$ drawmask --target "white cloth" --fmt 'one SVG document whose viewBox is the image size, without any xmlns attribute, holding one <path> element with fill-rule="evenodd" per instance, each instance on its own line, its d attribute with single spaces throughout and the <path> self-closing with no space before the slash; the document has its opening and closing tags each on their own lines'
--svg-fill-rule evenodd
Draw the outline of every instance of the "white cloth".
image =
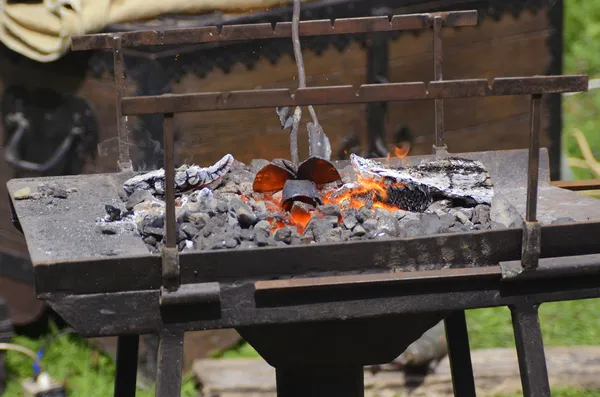
<svg viewBox="0 0 600 397">
<path fill-rule="evenodd" d="M 0 41 L 10 49 L 39 62 L 49 62 L 57 60 L 67 52 L 70 46 L 72 36 L 99 32 L 108 25 L 112 24 L 146 20 L 169 14 L 199 14 L 216 11 L 227 13 L 245 13 L 255 10 L 281 6 L 291 2 L 291 0 L 42 0 L 38 3 L 18 3 L 8 4 L 6 0 L 0 0 Z"/>
</svg>

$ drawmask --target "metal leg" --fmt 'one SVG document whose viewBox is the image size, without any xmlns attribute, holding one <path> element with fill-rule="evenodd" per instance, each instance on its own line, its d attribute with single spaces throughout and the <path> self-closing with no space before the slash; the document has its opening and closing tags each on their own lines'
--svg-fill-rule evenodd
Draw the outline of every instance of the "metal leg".
<svg viewBox="0 0 600 397">
<path fill-rule="evenodd" d="M 356 397 L 364 397 L 364 371 L 362 366 L 349 366 L 345 367 L 329 367 L 321 368 L 317 367 L 307 368 L 276 368 L 277 392 L 277 397 L 329 397 L 333 396 Z"/>
<path fill-rule="evenodd" d="M 551 396 L 542 337 L 538 314 L 538 306 L 530 304 L 509 307 L 511 311 L 520 372 L 524 396 L 527 397 L 546 397 Z"/>
<path fill-rule="evenodd" d="M 474 379 L 466 321 L 465 312 L 461 310 L 454 313 L 445 319 L 445 327 L 453 386 L 454 395 L 463 397 L 476 396 L 476 392 Z"/>
<path fill-rule="evenodd" d="M 184 332 L 179 330 L 173 331 L 164 331 L 160 336 L 157 365 L 157 376 L 155 397 L 179 397 L 181 394 L 183 359 L 183 354 Z"/>
<path fill-rule="evenodd" d="M 124 335 L 118 337 L 116 375 L 114 393 L 114 397 L 135 397 L 136 392 L 137 367 L 138 359 L 139 335 Z"/>
</svg>

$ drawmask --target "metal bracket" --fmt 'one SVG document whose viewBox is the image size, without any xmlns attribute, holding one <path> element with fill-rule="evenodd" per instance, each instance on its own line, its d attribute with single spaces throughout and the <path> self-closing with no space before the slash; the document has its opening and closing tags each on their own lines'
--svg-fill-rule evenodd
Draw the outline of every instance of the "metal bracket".
<svg viewBox="0 0 600 397">
<path fill-rule="evenodd" d="M 161 287 L 171 291 L 177 290 L 180 284 L 180 271 L 178 251 L 177 247 L 163 247 L 161 251 L 162 265 L 162 280 L 163 284 Z"/>
<path fill-rule="evenodd" d="M 180 305 L 214 304 L 220 303 L 220 286 L 218 282 L 209 282 L 205 283 L 189 284 L 181 285 L 176 291 L 169 291 L 163 287 L 161 288 L 160 303 L 161 306 Z"/>
<path fill-rule="evenodd" d="M 522 265 L 523 269 L 528 270 L 534 269 L 538 267 L 539 259 L 541 251 L 541 224 L 537 221 L 531 222 L 525 221 L 523 225 L 522 250 Z"/>
</svg>

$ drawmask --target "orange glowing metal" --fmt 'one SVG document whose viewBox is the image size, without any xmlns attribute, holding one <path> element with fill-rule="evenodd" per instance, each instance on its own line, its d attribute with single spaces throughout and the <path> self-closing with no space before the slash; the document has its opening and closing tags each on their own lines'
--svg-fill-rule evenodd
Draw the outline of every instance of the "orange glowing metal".
<svg viewBox="0 0 600 397">
<path fill-rule="evenodd" d="M 404 158 L 409 154 L 411 147 L 410 143 L 408 142 L 403 142 L 400 147 L 395 147 L 394 149 L 394 153 L 396 157 L 400 158 Z"/>
</svg>

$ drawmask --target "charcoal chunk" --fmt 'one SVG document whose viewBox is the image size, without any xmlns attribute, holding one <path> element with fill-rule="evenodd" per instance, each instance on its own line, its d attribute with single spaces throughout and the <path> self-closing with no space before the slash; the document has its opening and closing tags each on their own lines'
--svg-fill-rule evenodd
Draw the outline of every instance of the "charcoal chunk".
<svg viewBox="0 0 600 397">
<path fill-rule="evenodd" d="M 194 227 L 198 229 L 198 230 L 202 230 L 210 220 L 210 216 L 208 214 L 200 212 L 197 212 L 193 213 L 186 213 L 183 219 L 186 222 L 188 222 L 194 225 Z"/>
<path fill-rule="evenodd" d="M 274 237 L 275 241 L 282 241 L 286 243 L 286 244 L 290 244 L 291 243 L 292 235 L 292 229 L 288 227 L 285 227 L 278 230 L 274 233 Z"/>
<path fill-rule="evenodd" d="M 361 207 L 356 216 L 357 220 L 361 223 L 363 223 L 374 216 L 375 212 L 370 209 L 366 206 L 362 206 L 364 207 Z"/>
<path fill-rule="evenodd" d="M 359 236 L 357 237 L 363 236 L 366 234 L 366 230 L 365 229 L 362 225 L 359 224 L 355 226 L 352 231 L 352 236 Z"/>
<path fill-rule="evenodd" d="M 157 242 L 158 242 L 155 236 L 150 235 L 143 238 L 143 241 L 147 244 L 151 246 L 156 246 Z"/>
<path fill-rule="evenodd" d="M 327 204 L 325 205 L 321 205 L 317 207 L 318 211 L 325 216 L 334 216 L 341 220 L 342 216 L 341 210 L 338 205 L 332 204 Z"/>
<path fill-rule="evenodd" d="M 187 222 L 181 224 L 181 230 L 185 235 L 187 238 L 192 239 L 199 233 L 198 229 L 194 224 Z"/>
<path fill-rule="evenodd" d="M 155 237 L 160 240 L 164 237 L 164 230 L 163 228 L 153 227 L 145 227 L 142 232 L 143 234 L 147 235 L 151 235 Z"/>
<path fill-rule="evenodd" d="M 376 229 L 378 233 L 383 233 L 391 237 L 396 237 L 399 233 L 399 228 L 398 221 L 393 216 L 390 215 L 386 216 L 382 216 L 377 220 Z M 369 222 L 371 221 L 366 221 Z"/>
<path fill-rule="evenodd" d="M 259 235 L 266 237 L 270 236 L 271 230 L 271 225 L 268 221 L 264 220 L 263 221 L 259 221 L 254 227 L 256 234 L 257 239 Z"/>
<path fill-rule="evenodd" d="M 278 245 L 275 243 L 277 243 L 274 238 L 270 236 L 266 236 L 262 233 L 257 233 L 256 238 L 256 245 L 260 247 L 269 246 L 273 246 Z"/>
<path fill-rule="evenodd" d="M 108 204 L 106 205 L 105 206 L 105 210 L 108 216 L 108 221 L 117 221 L 121 219 L 122 217 L 122 211 L 118 208 Z"/>
<path fill-rule="evenodd" d="M 250 229 L 242 229 L 239 234 L 240 239 L 243 241 L 253 241 L 255 238 L 255 231 Z"/>
<path fill-rule="evenodd" d="M 145 190 L 135 190 L 129 197 L 125 205 L 127 210 L 133 210 L 134 206 L 141 203 L 145 201 L 152 201 L 154 197 L 153 196 L 149 191 Z"/>
<path fill-rule="evenodd" d="M 240 249 L 252 249 L 258 247 L 258 245 L 250 241 L 241 241 L 240 245 L 239 246 Z"/>
<path fill-rule="evenodd" d="M 351 214 L 344 217 L 343 224 L 348 230 L 352 230 L 358 223 L 357 217 Z"/>
<path fill-rule="evenodd" d="M 375 219 L 367 219 L 362 225 L 366 231 L 373 231 L 377 229 L 378 223 L 379 222 Z"/>
<path fill-rule="evenodd" d="M 501 224 L 508 228 L 513 227 L 518 227 L 522 226 L 523 218 L 517 210 L 506 198 L 506 197 L 500 194 L 497 194 L 493 196 L 490 212 L 490 218 L 492 222 L 496 222 Z"/>
<path fill-rule="evenodd" d="M 487 205 L 479 204 L 481 205 L 478 205 L 474 208 L 471 220 L 474 224 L 488 224 L 490 221 L 490 207 Z"/>
</svg>

